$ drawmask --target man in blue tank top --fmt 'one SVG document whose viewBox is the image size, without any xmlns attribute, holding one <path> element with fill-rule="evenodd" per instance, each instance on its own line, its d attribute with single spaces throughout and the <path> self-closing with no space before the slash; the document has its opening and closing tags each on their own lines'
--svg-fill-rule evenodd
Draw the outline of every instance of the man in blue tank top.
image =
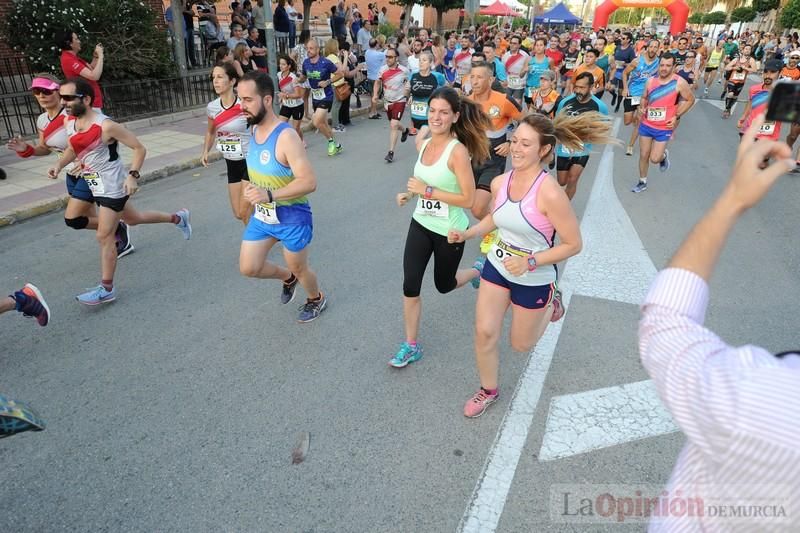
<svg viewBox="0 0 800 533">
<path fill-rule="evenodd" d="M 624 122 L 626 126 L 633 124 L 633 130 L 626 151 L 626 155 L 633 156 L 633 148 L 638 137 L 638 125 L 637 111 L 648 80 L 657 75 L 660 60 L 658 56 L 660 44 L 656 38 L 648 42 L 646 47 L 638 57 L 628 64 L 622 73 L 624 116 Z"/>
<path fill-rule="evenodd" d="M 313 228 L 311 210 L 306 195 L 316 190 L 316 177 L 299 137 L 292 127 L 278 119 L 273 110 L 274 88 L 271 78 L 262 72 L 252 70 L 240 80 L 237 88 L 242 110 L 252 130 L 247 160 L 250 181 L 243 191 L 244 198 L 253 206 L 253 212 L 243 236 L 240 252 L 240 271 L 244 276 L 265 279 L 279 279 L 283 281 L 281 304 L 287 304 L 293 300 L 298 282 L 302 285 L 308 296 L 306 304 L 302 306 L 298 320 L 302 323 L 313 321 L 326 309 L 327 299 L 319 289 L 317 277 L 308 264 L 308 246 L 312 239 Z M 279 240 L 283 246 L 287 269 L 266 260 L 269 251 Z"/>
</svg>

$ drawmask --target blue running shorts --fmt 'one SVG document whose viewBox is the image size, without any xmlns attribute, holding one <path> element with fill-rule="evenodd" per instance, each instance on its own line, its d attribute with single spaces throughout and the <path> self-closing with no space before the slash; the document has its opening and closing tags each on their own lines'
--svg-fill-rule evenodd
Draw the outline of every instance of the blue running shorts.
<svg viewBox="0 0 800 533">
<path fill-rule="evenodd" d="M 268 224 L 258 219 L 252 215 L 241 239 L 245 241 L 261 241 L 270 238 L 274 238 L 282 243 L 285 248 L 291 252 L 299 252 L 309 245 L 312 239 L 313 233 L 313 225 L 309 224 Z"/>
</svg>

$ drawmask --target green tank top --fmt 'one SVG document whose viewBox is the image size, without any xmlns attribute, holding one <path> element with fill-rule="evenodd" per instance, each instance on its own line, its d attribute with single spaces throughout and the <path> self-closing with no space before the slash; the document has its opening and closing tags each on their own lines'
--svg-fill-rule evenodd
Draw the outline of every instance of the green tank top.
<svg viewBox="0 0 800 533">
<path fill-rule="evenodd" d="M 721 60 L 724 50 L 718 50 L 714 49 L 710 54 L 707 64 L 707 67 L 719 67 Z"/>
<path fill-rule="evenodd" d="M 418 197 L 413 219 L 427 229 L 445 237 L 451 228 L 463 231 L 468 227 L 469 221 L 467 216 L 462 207 L 452 206 L 438 200 L 428 199 Z M 437 161 L 431 165 L 422 164 L 422 157 L 429 144 L 431 139 L 427 139 L 421 148 L 414 170 L 414 176 L 436 189 L 452 193 L 461 193 L 456 175 L 448 168 L 448 161 L 454 147 L 460 142 L 452 138 Z"/>
</svg>

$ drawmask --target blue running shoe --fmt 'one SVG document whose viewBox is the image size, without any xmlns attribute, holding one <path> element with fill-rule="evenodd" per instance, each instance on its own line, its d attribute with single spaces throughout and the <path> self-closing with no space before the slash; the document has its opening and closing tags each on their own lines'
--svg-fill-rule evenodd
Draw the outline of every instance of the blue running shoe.
<svg viewBox="0 0 800 533">
<path fill-rule="evenodd" d="M 82 304 L 90 306 L 94 306 L 114 301 L 116 298 L 116 292 L 113 286 L 111 291 L 107 290 L 101 285 L 91 289 L 86 292 L 77 296 L 76 299 Z"/>
<path fill-rule="evenodd" d="M 319 315 L 327 308 L 327 297 L 322 293 L 320 293 L 321 297 L 317 300 L 307 299 L 307 302 L 300 307 L 300 313 L 298 318 L 298 322 L 303 323 L 307 323 L 312 321 L 319 317 Z"/>
<path fill-rule="evenodd" d="M 473 288 L 478 289 L 480 285 L 482 271 L 486 260 L 486 256 L 480 256 L 474 263 L 472 268 L 478 271 L 479 275 L 475 278 L 473 278 L 470 282 Z"/>
<path fill-rule="evenodd" d="M 635 193 L 639 193 L 643 192 L 647 190 L 647 183 L 646 181 L 642 181 L 640 180 L 631 190 L 631 192 Z"/>
<path fill-rule="evenodd" d="M 399 350 L 389 362 L 390 365 L 396 368 L 402 368 L 406 366 L 410 363 L 418 361 L 423 356 L 423 351 L 418 342 L 414 347 L 404 341 L 401 345 Z"/>
<path fill-rule="evenodd" d="M 183 208 L 176 212 L 176 215 L 181 219 L 176 226 L 179 230 L 181 230 L 186 240 L 190 240 L 192 233 L 192 227 L 190 223 L 190 212 L 187 208 Z"/>
<path fill-rule="evenodd" d="M 43 421 L 34 411 L 24 404 L 0 395 L 0 438 L 6 437 L 26 431 L 40 431 L 44 429 L 45 425 Z"/>
<path fill-rule="evenodd" d="M 665 149 L 664 156 L 662 160 L 659 164 L 659 168 L 661 172 L 665 172 L 670 168 L 669 153 L 668 149 Z"/>
</svg>

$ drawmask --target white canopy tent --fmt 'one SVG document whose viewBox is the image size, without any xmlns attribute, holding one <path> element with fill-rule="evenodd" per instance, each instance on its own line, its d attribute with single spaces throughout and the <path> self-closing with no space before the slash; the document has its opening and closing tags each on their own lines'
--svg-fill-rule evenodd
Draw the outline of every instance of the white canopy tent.
<svg viewBox="0 0 800 533">
<path fill-rule="evenodd" d="M 527 17 L 528 10 L 528 6 L 516 0 L 499 0 L 503 3 L 511 7 L 514 11 L 523 15 Z M 480 0 L 480 8 L 486 7 L 494 3 L 496 0 Z"/>
</svg>

